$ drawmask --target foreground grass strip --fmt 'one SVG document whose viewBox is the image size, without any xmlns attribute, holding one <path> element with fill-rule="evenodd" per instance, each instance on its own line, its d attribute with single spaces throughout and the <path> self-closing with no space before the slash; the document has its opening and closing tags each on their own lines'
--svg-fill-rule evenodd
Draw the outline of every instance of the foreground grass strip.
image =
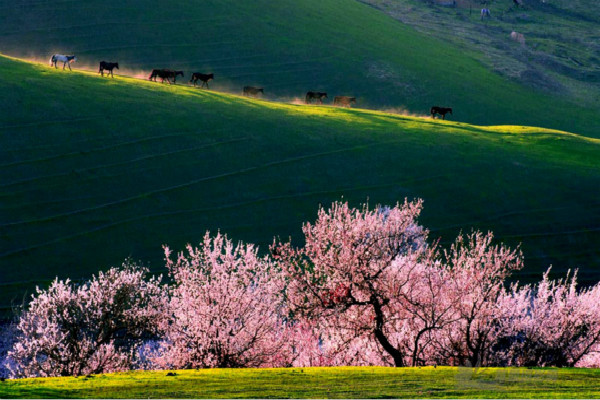
<svg viewBox="0 0 600 400">
<path fill-rule="evenodd" d="M 448 367 L 398 368 L 372 367 L 337 367 L 329 368 L 249 369 L 176 370 L 175 376 L 167 376 L 167 371 L 148 371 L 123 373 L 74 378 L 48 378 L 9 380 L 0 383 L 0 397 L 5 398 L 167 398 L 596 398 L 600 397 L 600 369 L 510 368 L 480 368 L 476 369 Z"/>
</svg>

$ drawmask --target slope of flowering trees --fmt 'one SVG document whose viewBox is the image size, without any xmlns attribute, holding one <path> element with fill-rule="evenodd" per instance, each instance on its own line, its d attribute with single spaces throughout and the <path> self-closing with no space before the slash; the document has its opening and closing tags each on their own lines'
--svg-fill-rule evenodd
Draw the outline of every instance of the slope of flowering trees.
<svg viewBox="0 0 600 400">
<path fill-rule="evenodd" d="M 208 232 L 198 247 L 190 246 L 173 256 L 172 250 L 165 245 L 166 265 L 171 281 L 163 285 L 161 278 L 149 277 L 146 269 L 127 263 L 120 269 L 113 268 L 83 283 L 55 280 L 47 290 L 38 290 L 12 329 L 4 363 L 13 376 L 46 376 L 77 375 L 140 368 L 285 367 L 290 366 L 359 365 L 419 366 L 424 365 L 517 366 L 598 366 L 600 359 L 600 284 L 578 290 L 575 273 L 560 280 L 550 280 L 548 271 L 539 283 L 531 285 L 507 284 L 507 277 L 524 266 L 521 252 L 493 243 L 493 235 L 476 232 L 459 236 L 448 250 L 428 241 L 428 231 L 417 223 L 423 202 L 413 201 L 391 207 L 353 208 L 341 201 L 320 209 L 315 222 L 303 224 L 304 246 L 298 247 L 275 240 L 268 255 L 260 257 L 254 245 L 235 243 L 219 233 L 212 237 Z"/>
</svg>

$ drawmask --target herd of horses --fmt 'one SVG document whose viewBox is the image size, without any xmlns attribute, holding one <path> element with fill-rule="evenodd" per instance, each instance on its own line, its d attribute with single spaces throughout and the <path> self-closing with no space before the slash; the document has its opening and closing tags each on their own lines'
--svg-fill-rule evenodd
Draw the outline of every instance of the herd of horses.
<svg viewBox="0 0 600 400">
<path fill-rule="evenodd" d="M 175 85 L 177 76 L 185 76 L 183 71 L 167 69 L 153 69 L 148 79 L 155 82 L 158 77 L 163 84 L 165 80 L 171 85 L 171 79 Z M 70 63 L 77 61 L 77 57 L 73 55 L 54 54 L 50 60 L 50 65 L 58 69 L 57 62 L 63 62 L 63 71 L 67 65 L 71 71 Z M 209 88 L 208 82 L 214 79 L 214 73 L 207 74 L 198 72 L 193 72 L 189 82 L 196 86 L 198 81 L 202 82 L 201 87 Z M 113 69 L 119 69 L 119 62 L 112 62 L 100 61 L 98 73 L 104 76 L 104 72 L 114 78 Z M 327 92 L 318 92 L 308 91 L 305 97 L 305 104 L 311 104 L 315 100 L 322 105 L 327 96 Z M 351 107 L 352 104 L 356 104 L 356 97 L 344 96 L 335 96 L 333 102 L 333 106 Z M 242 92 L 243 96 L 256 97 L 260 94 L 264 94 L 264 89 L 260 87 L 248 86 L 244 86 Z M 433 106 L 430 110 L 431 117 L 433 118 L 437 115 L 441 115 L 443 120 L 448 113 L 452 115 L 452 108 Z"/>
</svg>

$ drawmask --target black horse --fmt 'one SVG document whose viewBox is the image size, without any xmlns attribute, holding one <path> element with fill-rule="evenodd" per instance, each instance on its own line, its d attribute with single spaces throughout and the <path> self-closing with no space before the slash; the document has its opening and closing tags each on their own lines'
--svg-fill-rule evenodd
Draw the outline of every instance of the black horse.
<svg viewBox="0 0 600 400">
<path fill-rule="evenodd" d="M 107 75 L 107 77 L 110 72 L 111 77 L 115 77 L 113 75 L 113 69 L 115 68 L 119 69 L 119 67 L 118 62 L 111 62 L 101 61 L 99 65 L 99 71 L 98 71 L 103 77 L 104 75 L 104 70 L 108 71 Z"/>
<path fill-rule="evenodd" d="M 202 83 L 201 87 L 203 87 L 205 83 L 208 90 L 209 88 L 208 81 L 213 80 L 214 78 L 214 73 L 206 74 L 201 73 L 197 72 L 192 73 L 192 74 L 190 82 L 193 82 L 195 87 L 198 80 L 202 81 Z"/>
<path fill-rule="evenodd" d="M 445 116 L 448 112 L 449 113 L 452 115 L 452 108 L 443 107 L 433 106 L 430 111 L 432 118 L 435 118 L 436 113 L 437 114 L 441 115 L 444 120 L 445 120 Z"/>
<path fill-rule="evenodd" d="M 179 75 L 184 76 L 183 71 L 175 71 L 167 69 L 153 69 L 149 77 L 149 80 L 154 80 L 156 83 L 156 77 L 161 78 L 161 82 L 164 82 L 165 78 L 170 85 L 171 83 L 170 79 L 173 78 L 173 83 L 176 83 L 176 77 Z"/>
<path fill-rule="evenodd" d="M 264 94 L 264 92 L 263 88 L 259 88 L 251 86 L 245 86 L 243 89 L 243 94 L 244 96 L 248 96 L 257 97 L 258 93 L 260 93 Z"/>
<path fill-rule="evenodd" d="M 310 91 L 306 93 L 305 102 L 307 104 L 311 104 L 313 98 L 318 100 L 320 104 L 323 104 L 323 99 L 327 97 L 327 93 L 321 92 L 314 92 Z"/>
<path fill-rule="evenodd" d="M 161 69 L 153 69 L 148 79 L 152 81 L 152 80 L 156 82 L 156 77 L 161 78 L 161 82 L 164 82 L 165 78 L 170 84 L 169 75 L 169 70 Z"/>
<path fill-rule="evenodd" d="M 169 71 L 173 73 L 172 78 L 173 76 L 173 83 L 176 83 L 176 78 L 179 74 L 183 79 L 184 75 L 184 72 L 182 71 Z"/>
<path fill-rule="evenodd" d="M 355 97 L 343 96 L 337 96 L 335 97 L 334 98 L 333 105 L 340 105 L 346 107 L 350 107 L 352 102 L 356 104 L 356 99 Z"/>
</svg>

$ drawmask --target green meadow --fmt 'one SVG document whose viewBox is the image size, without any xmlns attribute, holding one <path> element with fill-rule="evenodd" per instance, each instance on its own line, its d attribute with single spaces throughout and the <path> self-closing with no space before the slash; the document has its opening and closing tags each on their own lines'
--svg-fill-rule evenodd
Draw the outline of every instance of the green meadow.
<svg viewBox="0 0 600 400">
<path fill-rule="evenodd" d="M 47 66 L 1 56 L 0 141 L 0 302 L 6 313 L 37 285 L 44 285 L 56 277 L 78 279 L 122 262 L 128 256 L 164 274 L 162 244 L 179 250 L 187 243 L 197 243 L 206 231 L 222 231 L 234 239 L 257 243 L 263 253 L 276 235 L 301 244 L 301 223 L 315 219 L 318 207 L 343 198 L 351 203 L 392 204 L 405 199 L 423 198 L 425 207 L 420 221 L 442 245 L 449 245 L 460 231 L 494 230 L 497 240 L 516 247 L 521 242 L 527 267 L 516 277 L 522 281 L 537 280 L 551 263 L 556 274 L 578 266 L 582 282 L 597 281 L 600 206 L 600 140 L 562 131 L 520 126 L 478 126 L 460 122 L 434 120 L 369 110 L 300 105 L 254 99 L 199 89 L 183 84 L 171 85 L 124 77 L 102 78 L 94 72 L 56 70 Z"/>
<path fill-rule="evenodd" d="M 600 371 L 592 369 L 462 368 L 448 367 L 396 368 L 374 367 L 346 367 L 314 368 L 263 369 L 230 369 L 182 370 L 171 372 L 175 376 L 167 376 L 168 371 L 140 371 L 92 376 L 8 380 L 0 383 L 0 398 L 6 398 L 520 398 L 598 398 L 600 394 Z"/>
<path fill-rule="evenodd" d="M 543 72 L 569 90 L 548 90 L 513 77 L 527 59 L 541 69 L 538 56 L 561 49 L 584 64 L 577 72 L 594 76 L 594 12 L 583 18 L 588 0 L 537 6 L 481 24 L 463 8 L 449 9 L 407 0 L 395 2 L 331 0 L 276 1 L 195 0 L 161 3 L 133 0 L 101 4 L 90 0 L 28 0 L 16 3 L 0 0 L 0 53 L 21 58 L 0 57 L 0 312 L 5 318 L 32 293 L 36 285 L 45 285 L 56 277 L 79 279 L 131 257 L 164 274 L 162 244 L 176 248 L 199 241 L 206 230 L 227 232 L 233 239 L 257 243 L 264 253 L 275 235 L 301 243 L 301 223 L 315 218 L 318 207 L 344 198 L 352 203 L 393 204 L 404 199 L 424 198 L 425 206 L 421 221 L 444 246 L 450 243 L 461 230 L 493 230 L 498 240 L 523 249 L 526 267 L 516 279 L 535 281 L 552 264 L 555 276 L 576 267 L 584 284 L 598 281 L 600 221 L 599 103 L 594 79 L 588 86 L 571 76 Z M 308 89 L 329 92 L 328 105 L 336 94 L 357 96 L 359 110 L 298 105 Z M 173 86 L 145 81 L 152 68 L 184 69 L 186 76 Z M 47 67 L 52 53 L 77 54 L 73 73 Z M 192 71 L 216 73 L 209 92 L 186 85 Z M 432 105 L 453 106 L 454 112 L 446 122 L 422 118 Z M 95 73 L 99 60 L 120 62 L 115 79 L 102 79 Z M 526 32 L 527 50 L 503 42 L 506 28 Z M 258 101 L 237 96 L 245 84 L 265 87 L 265 97 Z M 556 35 L 544 34 L 540 28 L 549 24 L 560 28 Z"/>
</svg>

